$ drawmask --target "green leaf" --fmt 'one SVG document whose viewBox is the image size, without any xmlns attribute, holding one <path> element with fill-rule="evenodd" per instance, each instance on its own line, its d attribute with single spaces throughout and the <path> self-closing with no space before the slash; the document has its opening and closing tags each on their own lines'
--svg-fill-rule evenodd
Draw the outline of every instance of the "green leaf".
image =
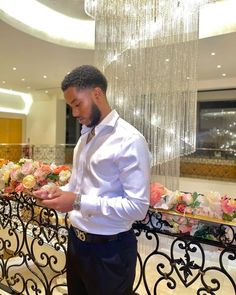
<svg viewBox="0 0 236 295">
<path fill-rule="evenodd" d="M 200 202 L 199 201 L 195 201 L 193 204 L 193 207 L 197 207 L 200 206 Z"/>
<path fill-rule="evenodd" d="M 224 213 L 223 214 L 222 216 L 223 220 L 230 221 L 232 221 L 234 219 L 234 215 L 232 216 L 228 214 Z"/>
<path fill-rule="evenodd" d="M 193 201 L 194 203 L 198 197 L 198 193 L 196 192 L 195 191 L 192 195 Z"/>
<path fill-rule="evenodd" d="M 47 175 L 47 178 L 53 181 L 58 181 L 59 179 L 59 175 L 57 174 L 51 173 Z"/>
</svg>

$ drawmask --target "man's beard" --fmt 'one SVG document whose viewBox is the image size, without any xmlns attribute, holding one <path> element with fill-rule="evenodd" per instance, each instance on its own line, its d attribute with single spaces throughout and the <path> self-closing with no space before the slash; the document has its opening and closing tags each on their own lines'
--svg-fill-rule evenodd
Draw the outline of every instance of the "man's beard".
<svg viewBox="0 0 236 295">
<path fill-rule="evenodd" d="M 95 103 L 93 103 L 92 106 L 90 120 L 92 121 L 86 126 L 89 127 L 93 127 L 95 126 L 100 122 L 101 118 L 101 112 Z"/>
</svg>

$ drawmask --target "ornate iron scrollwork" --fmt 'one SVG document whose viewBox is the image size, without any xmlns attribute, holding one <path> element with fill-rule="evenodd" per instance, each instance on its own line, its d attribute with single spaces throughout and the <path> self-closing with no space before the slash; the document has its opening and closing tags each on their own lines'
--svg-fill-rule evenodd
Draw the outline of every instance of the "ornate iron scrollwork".
<svg viewBox="0 0 236 295">
<path fill-rule="evenodd" d="M 188 288 L 198 283 L 195 294 L 201 295 L 206 294 L 217 294 L 217 291 L 224 291 L 223 281 L 227 281 L 228 285 L 231 289 L 232 295 L 236 293 L 236 278 L 228 266 L 235 267 L 236 253 L 236 235 L 234 226 L 226 224 L 203 223 L 201 227 L 195 231 L 195 235 L 174 233 L 171 225 L 164 219 L 162 214 L 156 210 L 150 210 L 143 222 L 136 222 L 133 226 L 138 240 L 141 240 L 140 245 L 144 245 L 145 251 L 140 248 L 137 261 L 137 270 L 134 288 L 135 294 L 144 295 L 160 294 L 160 287 L 176 291 L 181 286 Z M 60 214 L 54 210 L 41 207 L 36 200 L 28 196 L 14 194 L 0 196 L 0 287 L 8 288 L 9 293 L 51 295 L 67 293 L 65 276 L 66 270 L 65 256 L 67 248 L 67 233 L 69 226 L 68 216 Z M 209 264 L 209 253 L 215 257 L 214 264 Z M 215 252 L 210 250 L 214 248 Z"/>
</svg>

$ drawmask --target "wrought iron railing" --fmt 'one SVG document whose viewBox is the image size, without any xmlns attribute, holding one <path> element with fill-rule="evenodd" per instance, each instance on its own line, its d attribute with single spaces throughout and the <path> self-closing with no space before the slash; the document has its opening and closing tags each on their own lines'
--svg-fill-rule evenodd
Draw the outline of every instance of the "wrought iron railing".
<svg viewBox="0 0 236 295">
<path fill-rule="evenodd" d="M 183 215 L 173 212 L 168 213 L 182 218 L 191 218 L 204 225 L 204 235 L 199 235 L 182 234 L 173 232 L 173 226 L 164 217 L 167 211 L 150 209 L 145 220 L 141 222 L 136 222 L 133 227 L 139 241 L 138 246 L 139 251 L 136 276 L 134 288 L 134 293 L 141 295 L 169 294 L 168 291 L 175 290 L 180 293 L 182 289 L 189 288 L 189 294 L 227 294 L 231 295 L 236 294 L 236 233 L 235 229 L 236 223 L 208 218 L 188 215 Z M 36 203 L 35 199 L 22 195 L 0 195 L 0 288 L 11 294 L 36 294 L 44 295 L 67 294 L 65 274 L 66 270 L 65 257 L 67 246 L 67 232 L 69 225 L 67 216 L 50 209 L 45 208 Z"/>
</svg>

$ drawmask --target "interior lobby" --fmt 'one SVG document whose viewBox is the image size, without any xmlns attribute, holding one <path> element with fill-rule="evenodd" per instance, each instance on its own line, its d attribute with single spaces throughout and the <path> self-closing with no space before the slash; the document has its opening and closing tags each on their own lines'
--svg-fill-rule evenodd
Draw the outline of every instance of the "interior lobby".
<svg viewBox="0 0 236 295">
<path fill-rule="evenodd" d="M 152 155 L 151 196 L 151 206 L 145 220 L 136 222 L 133 227 L 138 240 L 138 256 L 133 295 L 201 294 L 236 295 L 236 58 L 236 0 L 121 0 L 117 1 L 99 0 L 0 0 L 0 35 L 1 39 L 0 74 L 0 294 L 33 294 L 54 295 L 67 294 L 66 270 L 67 232 L 70 225 L 69 215 L 42 207 L 29 193 L 6 190 L 10 182 L 10 163 L 24 165 L 27 161 L 72 167 L 73 161 L 73 151 L 81 135 L 79 120 L 74 118 L 61 89 L 61 81 L 75 68 L 82 65 L 97 65 L 108 79 L 108 100 L 123 118 L 137 128 L 146 138 Z"/>
</svg>

